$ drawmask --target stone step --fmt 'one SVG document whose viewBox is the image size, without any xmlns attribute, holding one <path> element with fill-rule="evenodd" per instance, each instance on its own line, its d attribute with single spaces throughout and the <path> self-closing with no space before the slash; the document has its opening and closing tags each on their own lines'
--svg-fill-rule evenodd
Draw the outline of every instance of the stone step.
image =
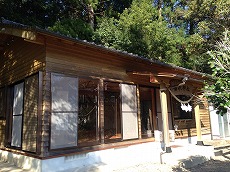
<svg viewBox="0 0 230 172">
<path fill-rule="evenodd" d="M 214 149 L 214 155 L 217 156 L 230 156 L 230 145 L 228 145 L 226 146 L 215 147 Z"/>
</svg>

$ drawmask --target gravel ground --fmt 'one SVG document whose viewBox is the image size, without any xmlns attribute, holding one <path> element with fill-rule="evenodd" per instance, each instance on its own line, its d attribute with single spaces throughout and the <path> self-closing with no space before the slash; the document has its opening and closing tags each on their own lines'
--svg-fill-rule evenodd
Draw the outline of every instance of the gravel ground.
<svg viewBox="0 0 230 172">
<path fill-rule="evenodd" d="M 213 147 L 219 149 L 223 151 L 223 153 L 222 155 L 213 157 L 213 159 L 204 163 L 194 167 L 190 169 L 186 169 L 185 172 L 229 172 L 230 170 L 230 140 L 215 140 L 211 141 L 207 141 L 203 143 L 208 144 L 215 146 Z"/>
<path fill-rule="evenodd" d="M 114 172 L 229 172 L 230 170 L 230 160 L 222 157 L 218 157 L 218 158 L 213 159 L 204 163 L 193 167 L 188 169 L 182 168 L 178 168 L 172 167 L 168 165 L 164 164 L 151 164 L 153 163 L 147 164 L 143 164 L 127 168 L 124 169 L 114 170 Z"/>
<path fill-rule="evenodd" d="M 214 158 L 202 164 L 193 167 L 188 169 L 175 167 L 165 164 L 158 164 L 148 163 L 130 167 L 124 169 L 114 170 L 114 172 L 230 172 L 230 140 L 213 140 L 211 141 L 204 141 L 205 146 L 206 145 L 211 145 L 215 147 L 215 148 L 222 147 L 223 151 L 223 155 L 212 157 Z"/>
<path fill-rule="evenodd" d="M 142 164 L 135 166 L 129 167 L 124 169 L 114 170 L 114 172 L 173 172 L 173 168 L 169 165 L 163 164 L 147 163 L 146 164 Z"/>
</svg>

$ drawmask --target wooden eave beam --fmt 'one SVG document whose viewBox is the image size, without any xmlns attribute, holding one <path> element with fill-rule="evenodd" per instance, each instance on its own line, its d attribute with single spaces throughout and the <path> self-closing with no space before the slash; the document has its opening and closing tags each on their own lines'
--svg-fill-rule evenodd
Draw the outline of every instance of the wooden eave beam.
<svg viewBox="0 0 230 172">
<path fill-rule="evenodd" d="M 136 75 L 149 76 L 153 74 L 150 72 L 144 71 L 140 72 L 134 71 L 127 71 L 125 72 L 129 75 Z"/>
<path fill-rule="evenodd" d="M 0 28 L 0 33 L 11 35 L 23 38 L 27 40 L 36 41 L 37 35 L 34 31 L 24 30 L 15 28 L 11 28 L 2 26 Z"/>
<path fill-rule="evenodd" d="M 163 80 L 168 79 L 166 80 L 170 80 L 170 78 L 179 79 L 183 79 L 184 77 L 188 77 L 188 81 L 197 83 L 198 85 L 198 83 L 203 85 L 204 81 L 205 80 L 199 79 L 194 78 L 194 76 L 190 76 L 189 74 L 176 74 L 172 73 L 164 72 L 155 73 L 146 71 L 127 71 L 126 73 L 129 75 L 135 75 L 146 76 L 150 76 L 150 77 L 153 82 L 150 83 L 159 83 L 159 81 L 163 79 Z"/>
</svg>

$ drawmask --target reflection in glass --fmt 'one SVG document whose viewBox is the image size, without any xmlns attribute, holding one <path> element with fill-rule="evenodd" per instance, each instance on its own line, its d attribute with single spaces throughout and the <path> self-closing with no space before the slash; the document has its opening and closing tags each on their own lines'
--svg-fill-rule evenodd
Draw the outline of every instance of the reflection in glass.
<svg viewBox="0 0 230 172">
<path fill-rule="evenodd" d="M 12 135 L 11 146 L 20 147 L 21 147 L 21 139 L 22 123 L 22 116 L 13 116 L 13 120 L 12 127 L 13 125 L 12 131 Z"/>
<path fill-rule="evenodd" d="M 56 148 L 54 149 L 68 147 L 72 147 L 77 145 L 77 134 L 76 136 L 77 130 L 77 117 L 76 119 L 77 113 L 52 113 L 51 118 L 52 123 L 51 126 L 51 148 Z"/>
<path fill-rule="evenodd" d="M 123 140 L 128 139 L 133 139 L 138 138 L 138 128 L 137 111 L 137 100 L 136 91 L 136 87 L 135 85 L 125 84 L 121 84 L 122 105 L 122 135 Z"/>
<path fill-rule="evenodd" d="M 52 75 L 52 85 L 51 89 L 52 93 L 52 110 L 55 111 L 77 111 L 77 105 L 78 87 L 78 79 L 76 78 L 66 77 L 62 76 Z"/>
<path fill-rule="evenodd" d="M 17 115 L 22 114 L 23 108 L 23 93 L 24 83 L 20 83 L 20 84 L 14 86 L 14 95 L 13 110 L 13 115 Z"/>
<path fill-rule="evenodd" d="M 23 94 L 24 84 L 23 82 L 14 86 L 14 90 L 13 107 L 13 116 L 12 129 L 12 133 L 11 146 L 20 147 L 21 147 L 21 140 L 22 126 L 22 122 L 23 104 Z"/>
<path fill-rule="evenodd" d="M 68 77 L 53 74 L 51 77 L 51 83 L 52 103 L 51 126 L 51 149 L 55 149 L 60 148 L 77 146 L 77 127 L 78 111 L 77 113 L 78 107 L 78 78 Z"/>
</svg>

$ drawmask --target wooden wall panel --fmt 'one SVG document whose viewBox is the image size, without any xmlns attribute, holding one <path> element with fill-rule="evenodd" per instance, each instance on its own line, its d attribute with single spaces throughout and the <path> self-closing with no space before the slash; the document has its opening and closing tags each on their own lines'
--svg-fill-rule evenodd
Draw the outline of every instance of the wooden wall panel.
<svg viewBox="0 0 230 172">
<path fill-rule="evenodd" d="M 62 41 L 58 40 L 53 40 L 49 39 L 46 43 L 47 47 L 46 49 L 47 57 L 47 68 L 49 71 L 73 74 L 84 76 L 95 76 L 103 78 L 110 78 L 127 81 L 131 81 L 139 76 L 134 76 L 131 80 L 130 76 L 125 72 L 130 71 L 150 71 L 154 72 L 157 67 L 153 66 L 148 62 L 148 65 L 141 60 L 136 59 L 132 59 L 129 57 L 124 55 L 124 56 L 115 53 L 107 52 L 99 48 L 93 48 L 89 46 L 66 43 Z M 148 79 L 147 83 L 149 83 L 149 76 L 144 76 L 144 80 Z M 162 69 L 160 67 L 160 72 Z M 138 78 L 136 81 L 140 80 Z"/>
<path fill-rule="evenodd" d="M 174 120 L 174 124 L 178 125 L 178 131 L 176 131 L 176 138 L 191 136 L 196 136 L 196 130 L 195 119 L 188 119 L 186 120 Z M 208 106 L 208 104 L 206 100 L 204 99 L 200 102 L 199 106 L 200 108 L 199 112 L 200 114 L 201 126 L 201 130 L 202 134 L 211 134 L 210 121 Z"/>
<path fill-rule="evenodd" d="M 22 149 L 28 151 L 32 152 L 36 152 L 37 142 L 37 138 L 38 118 L 38 107 L 39 87 L 38 74 L 36 74 L 26 79 L 25 84 L 24 106 L 23 126 Z"/>
<path fill-rule="evenodd" d="M 127 80 L 128 79 L 128 75 L 126 74 L 126 70 L 119 66 L 115 66 L 114 67 L 113 62 L 110 61 L 108 65 L 105 60 L 104 62 L 100 62 L 100 60 L 95 59 L 93 60 L 86 56 L 80 54 L 68 53 L 64 51 L 48 48 L 46 61 L 47 59 L 47 70 L 55 72 L 69 74 L 85 76 L 105 77 L 123 80 Z M 100 56 L 96 57 L 100 59 Z"/>
<path fill-rule="evenodd" d="M 6 121 L 4 120 L 0 120 L 0 148 L 3 148 L 4 147 L 5 139 L 5 129 Z"/>
<path fill-rule="evenodd" d="M 47 72 L 44 72 L 43 75 L 43 80 L 42 87 L 43 87 L 42 94 L 42 100 L 43 98 L 42 107 L 42 117 L 41 122 L 42 120 L 41 127 L 41 131 L 42 129 L 41 136 L 41 155 L 39 156 L 44 157 L 49 156 L 49 149 L 50 127 L 51 106 L 51 73 Z"/>
<path fill-rule="evenodd" d="M 45 48 L 43 45 L 39 45 L 24 41 L 23 39 L 14 37 L 8 46 L 1 55 L 0 62 L 1 66 L 0 71 L 0 86 L 4 85 L 8 85 L 24 78 L 40 70 L 42 70 L 45 65 Z"/>
</svg>

